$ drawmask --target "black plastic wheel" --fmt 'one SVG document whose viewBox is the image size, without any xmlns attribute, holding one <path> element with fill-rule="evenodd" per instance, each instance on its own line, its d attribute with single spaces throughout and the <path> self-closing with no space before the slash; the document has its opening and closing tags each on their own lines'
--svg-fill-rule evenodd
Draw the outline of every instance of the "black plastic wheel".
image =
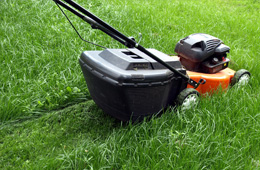
<svg viewBox="0 0 260 170">
<path fill-rule="evenodd" d="M 237 85 L 238 86 L 243 86 L 247 85 L 250 79 L 250 72 L 244 69 L 241 69 L 237 71 L 234 75 L 234 76 L 231 81 L 231 86 Z"/>
<path fill-rule="evenodd" d="M 180 92 L 181 93 L 177 96 L 176 100 L 176 104 L 180 106 L 181 106 L 182 110 L 185 110 L 190 109 L 196 107 L 199 103 L 200 99 L 199 97 L 200 95 L 198 91 L 192 88 L 187 88 Z"/>
</svg>

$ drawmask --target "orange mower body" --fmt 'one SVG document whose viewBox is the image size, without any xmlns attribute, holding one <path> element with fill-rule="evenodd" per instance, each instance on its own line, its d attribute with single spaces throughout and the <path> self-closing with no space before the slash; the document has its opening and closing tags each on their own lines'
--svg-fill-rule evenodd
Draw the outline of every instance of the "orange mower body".
<svg viewBox="0 0 260 170">
<path fill-rule="evenodd" d="M 206 81 L 206 83 L 205 84 L 201 84 L 196 90 L 201 94 L 211 94 L 215 91 L 221 87 L 222 90 L 228 90 L 226 89 L 230 86 L 232 78 L 234 77 L 235 71 L 229 68 L 225 68 L 227 69 L 222 70 L 217 73 L 211 74 L 195 72 L 191 71 L 187 71 L 187 73 L 189 77 L 197 82 L 201 79 L 205 79 Z M 187 88 L 195 88 L 189 84 L 188 83 Z"/>
</svg>

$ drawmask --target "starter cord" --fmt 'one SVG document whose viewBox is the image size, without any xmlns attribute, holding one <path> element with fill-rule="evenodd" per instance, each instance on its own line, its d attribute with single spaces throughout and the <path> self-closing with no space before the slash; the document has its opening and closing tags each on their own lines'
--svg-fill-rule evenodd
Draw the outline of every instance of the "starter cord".
<svg viewBox="0 0 260 170">
<path fill-rule="evenodd" d="M 82 37 L 77 30 L 70 20 L 62 9 L 59 5 L 59 4 L 56 3 L 58 2 L 55 2 L 56 4 L 59 8 L 63 14 L 69 22 L 70 24 L 73 28 L 80 38 L 82 40 L 93 45 L 106 49 L 107 49 L 107 48 L 98 44 L 96 44 L 92 42 L 86 40 L 82 38 Z"/>
</svg>

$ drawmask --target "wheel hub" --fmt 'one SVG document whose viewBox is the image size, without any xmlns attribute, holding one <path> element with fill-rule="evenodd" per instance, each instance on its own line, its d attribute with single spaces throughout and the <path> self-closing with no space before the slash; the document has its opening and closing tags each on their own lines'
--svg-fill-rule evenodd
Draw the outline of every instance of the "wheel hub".
<svg viewBox="0 0 260 170">
<path fill-rule="evenodd" d="M 182 106 L 182 110 L 185 110 L 190 109 L 196 106 L 198 106 L 196 105 L 200 102 L 199 101 L 198 95 L 194 94 L 190 94 L 192 95 L 188 95 L 184 100 Z"/>
<path fill-rule="evenodd" d="M 250 79 L 250 76 L 247 74 L 245 74 L 241 76 L 237 84 L 239 86 L 243 86 L 247 85 Z"/>
</svg>

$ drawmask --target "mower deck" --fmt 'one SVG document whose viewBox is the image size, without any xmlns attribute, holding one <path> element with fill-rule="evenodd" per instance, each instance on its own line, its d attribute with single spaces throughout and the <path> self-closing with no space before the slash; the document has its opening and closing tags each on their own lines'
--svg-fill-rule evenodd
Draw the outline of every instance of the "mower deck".
<svg viewBox="0 0 260 170">
<path fill-rule="evenodd" d="M 198 81 L 202 78 L 206 80 L 206 84 L 202 84 L 196 89 L 200 94 L 204 94 L 208 93 L 210 94 L 217 90 L 217 89 L 221 87 L 223 89 L 221 90 L 226 90 L 229 86 L 231 82 L 231 79 L 234 77 L 235 71 L 229 68 L 225 68 L 227 69 L 222 70 L 217 73 L 211 74 L 201 73 L 197 72 L 187 71 L 187 73 L 189 76 L 191 78 L 196 81 Z M 192 86 L 188 84 L 187 87 L 188 88 L 193 88 Z"/>
<path fill-rule="evenodd" d="M 206 83 L 205 84 L 201 84 L 196 90 L 201 94 L 211 94 L 215 91 L 221 87 L 223 91 L 224 90 L 227 90 L 231 83 L 231 79 L 233 78 L 236 71 L 233 70 L 229 68 L 226 68 L 216 73 L 212 74 L 196 72 L 187 70 L 187 73 L 190 78 L 197 82 L 201 79 L 205 79 L 206 81 Z M 195 88 L 189 84 L 188 83 L 187 88 Z M 180 58 L 177 56 L 171 56 L 175 58 Z"/>
</svg>

